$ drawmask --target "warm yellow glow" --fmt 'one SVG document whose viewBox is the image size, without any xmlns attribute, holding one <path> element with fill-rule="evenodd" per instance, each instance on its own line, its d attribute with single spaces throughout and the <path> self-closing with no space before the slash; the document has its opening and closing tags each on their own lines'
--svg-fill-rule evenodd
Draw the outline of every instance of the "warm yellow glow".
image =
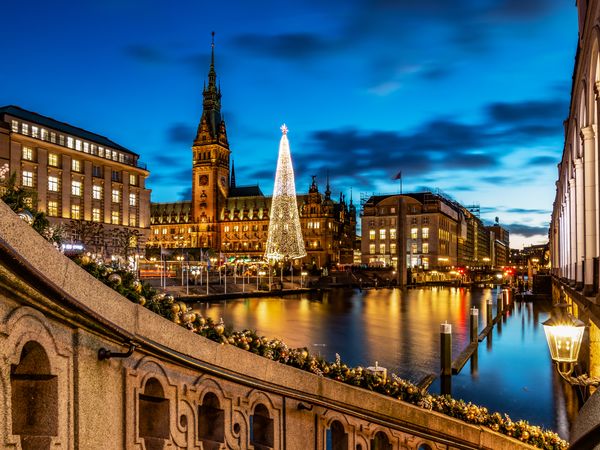
<svg viewBox="0 0 600 450">
<path fill-rule="evenodd" d="M 544 325 L 544 329 L 551 354 L 552 360 L 559 362 L 576 362 L 578 355 L 585 327 L 581 326 L 565 325 Z"/>
</svg>

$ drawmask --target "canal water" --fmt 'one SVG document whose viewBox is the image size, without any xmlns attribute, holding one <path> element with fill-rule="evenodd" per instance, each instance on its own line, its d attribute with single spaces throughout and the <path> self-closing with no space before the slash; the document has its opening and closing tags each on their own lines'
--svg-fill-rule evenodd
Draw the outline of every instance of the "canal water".
<svg viewBox="0 0 600 450">
<path fill-rule="evenodd" d="M 405 290 L 395 289 L 365 290 L 336 290 L 298 296 L 250 298 L 196 306 L 203 314 L 216 320 L 221 318 L 235 329 L 252 329 L 270 338 L 280 338 L 291 347 L 303 347 L 332 361 L 339 352 L 343 361 L 353 365 L 372 366 L 375 362 L 402 377 L 418 383 L 426 374 L 439 374 L 440 324 L 446 321 L 452 325 L 454 359 L 469 342 L 469 309 L 474 307 L 479 309 L 479 329 L 484 329 L 488 298 L 493 299 L 492 310 L 495 317 L 499 289 L 433 288 Z M 522 419 L 557 431 L 567 438 L 569 425 L 562 388 L 553 370 L 541 323 L 548 318 L 551 306 L 548 302 L 518 303 L 494 329 L 489 338 L 480 343 L 476 358 L 467 363 L 459 375 L 452 377 L 452 396 L 485 406 L 490 410 L 509 414 L 513 420 Z M 439 379 L 428 389 L 434 393 L 440 393 Z"/>
</svg>

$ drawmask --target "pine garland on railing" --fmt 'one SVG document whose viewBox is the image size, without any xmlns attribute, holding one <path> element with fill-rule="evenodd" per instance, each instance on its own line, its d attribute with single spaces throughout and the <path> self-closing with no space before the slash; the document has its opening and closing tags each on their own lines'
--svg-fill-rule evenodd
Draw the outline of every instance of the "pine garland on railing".
<svg viewBox="0 0 600 450">
<path fill-rule="evenodd" d="M 250 330 L 237 331 L 225 326 L 222 319 L 216 323 L 210 318 L 205 318 L 199 313 L 192 310 L 183 302 L 176 302 L 172 296 L 159 293 L 146 283 L 140 282 L 132 273 L 125 270 L 118 270 L 99 264 L 84 256 L 78 260 L 79 264 L 91 274 L 129 299 L 142 305 L 156 313 L 206 338 L 224 345 L 233 345 L 239 348 L 281 363 L 325 377 L 392 397 L 432 411 L 438 412 L 471 424 L 485 426 L 492 430 L 516 438 L 527 444 L 546 450 L 565 450 L 569 445 L 555 433 L 530 424 L 526 421 L 512 421 L 509 416 L 498 413 L 489 413 L 486 408 L 445 395 L 431 394 L 425 390 L 419 389 L 416 385 L 393 374 L 389 378 L 374 374 L 362 367 L 351 367 L 343 362 L 337 353 L 335 362 L 329 362 L 318 356 L 311 355 L 307 348 L 290 348 L 279 339 L 269 339 Z"/>
</svg>

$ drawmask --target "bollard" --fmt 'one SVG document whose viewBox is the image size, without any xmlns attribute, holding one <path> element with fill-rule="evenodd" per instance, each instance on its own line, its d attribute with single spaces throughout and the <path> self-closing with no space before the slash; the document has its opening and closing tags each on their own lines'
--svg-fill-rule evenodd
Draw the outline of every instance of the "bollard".
<svg viewBox="0 0 600 450">
<path fill-rule="evenodd" d="M 487 310 L 486 308 L 487 315 L 486 322 L 486 326 L 491 326 L 492 324 L 492 308 L 493 300 L 491 297 L 487 299 Z"/>
<path fill-rule="evenodd" d="M 446 322 L 440 325 L 441 369 L 441 374 L 444 376 L 451 376 L 452 372 L 452 336 L 451 334 L 452 330 L 452 326 Z"/>
<path fill-rule="evenodd" d="M 478 316 L 479 312 L 478 309 L 473 307 L 470 311 L 470 341 L 471 343 L 478 342 Z"/>
<path fill-rule="evenodd" d="M 503 294 L 501 294 L 497 299 L 497 316 L 501 316 L 503 313 Z"/>
</svg>

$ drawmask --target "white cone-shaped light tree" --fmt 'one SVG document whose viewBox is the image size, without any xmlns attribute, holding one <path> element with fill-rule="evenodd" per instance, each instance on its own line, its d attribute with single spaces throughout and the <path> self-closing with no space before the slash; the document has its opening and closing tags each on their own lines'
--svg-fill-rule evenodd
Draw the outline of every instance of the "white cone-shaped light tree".
<svg viewBox="0 0 600 450">
<path fill-rule="evenodd" d="M 272 201 L 270 215 L 270 219 L 265 257 L 269 260 L 295 259 L 305 257 L 306 253 L 299 218 L 296 195 L 294 174 L 287 135 L 288 130 L 285 124 L 281 126 L 282 136 L 280 142 L 276 174 Z"/>
</svg>

